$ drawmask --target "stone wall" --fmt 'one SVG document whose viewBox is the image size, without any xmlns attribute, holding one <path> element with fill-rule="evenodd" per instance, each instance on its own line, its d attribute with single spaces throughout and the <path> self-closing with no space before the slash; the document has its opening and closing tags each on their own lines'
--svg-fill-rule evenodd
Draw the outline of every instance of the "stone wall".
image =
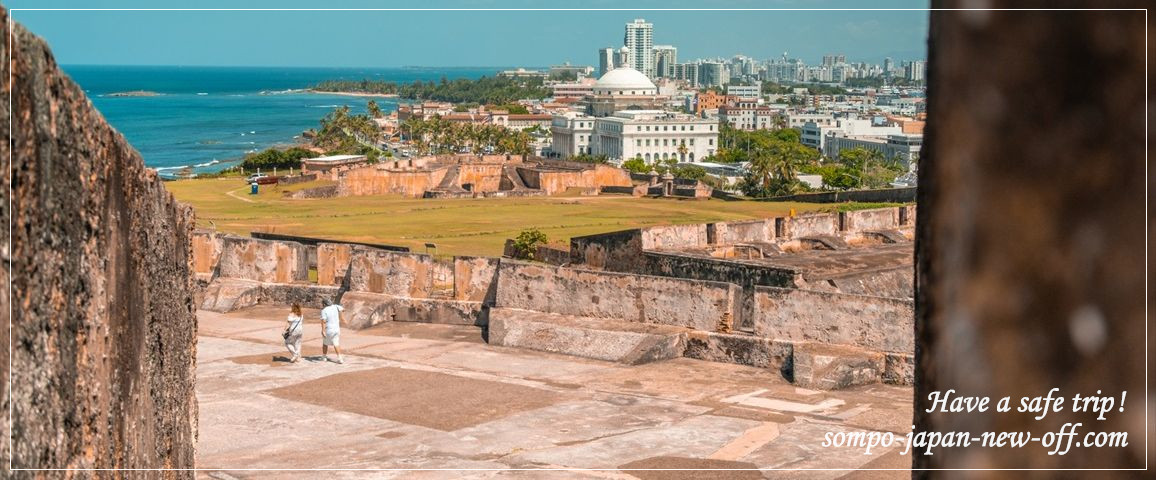
<svg viewBox="0 0 1156 480">
<path fill-rule="evenodd" d="M 351 261 L 353 245 L 347 244 L 322 243 L 317 246 L 317 284 L 322 285 L 335 285 L 340 286 L 344 285 Z"/>
<path fill-rule="evenodd" d="M 472 257 L 460 256 L 454 258 L 454 300 L 484 302 L 492 305 L 496 294 L 496 283 L 497 269 L 500 259 L 488 257 Z"/>
<path fill-rule="evenodd" d="M 458 167 L 457 186 L 471 185 L 470 192 L 491 192 L 498 191 L 502 180 L 504 169 L 504 165 L 500 164 L 475 164 L 473 165 L 462 165 Z"/>
<path fill-rule="evenodd" d="M 850 232 L 879 231 L 877 230 L 893 230 L 900 227 L 900 210 L 907 207 L 901 207 L 899 208 L 891 208 L 860 210 L 841 212 L 841 224 L 842 230 Z"/>
<path fill-rule="evenodd" d="M 0 356 L 5 415 L 0 427 L 5 436 L 0 452 L 18 468 L 193 468 L 198 406 L 194 392 L 196 340 L 193 263 L 190 252 L 194 224 L 191 209 L 174 201 L 154 171 L 145 167 L 139 154 L 93 108 L 81 89 L 59 69 L 46 45 L 0 10 L 0 27 L 6 40 L 0 48 L 0 60 L 12 73 L 0 76 L 4 91 L 1 124 L 14 143 L 4 145 L 2 175 L 13 194 L 0 209 L 13 237 L 4 229 L 1 253 L 6 267 L 10 266 L 12 298 L 0 294 L 0 305 L 6 316 L 13 305 L 11 323 L 10 354 Z M 4 471 L 3 478 L 45 478 L 106 475 L 102 472 L 56 472 Z M 193 471 L 147 471 L 133 475 L 146 478 L 193 478 Z M 13 424 L 6 424 L 10 407 Z"/>
<path fill-rule="evenodd" d="M 706 224 L 685 225 L 656 226 L 642 229 L 641 241 L 642 249 L 647 250 L 680 249 L 707 245 L 707 229 Z"/>
<path fill-rule="evenodd" d="M 220 277 L 251 280 L 260 282 L 281 283 L 308 282 L 309 270 L 309 251 L 307 247 L 299 243 L 256 239 L 228 235 L 223 238 L 221 244 L 222 250 L 218 265 L 218 273 Z"/>
<path fill-rule="evenodd" d="M 499 266 L 496 306 L 563 315 L 612 319 L 621 321 L 680 326 L 705 330 L 714 330 L 725 315 L 733 318 L 738 298 L 738 288 L 732 284 L 573 269 L 512 261 L 502 261 Z"/>
<path fill-rule="evenodd" d="M 352 249 L 349 276 L 349 290 L 353 291 L 391 295 L 400 297 L 427 298 L 434 290 L 434 260 L 429 255 L 383 251 L 358 246 Z"/>
<path fill-rule="evenodd" d="M 202 230 L 193 231 L 191 247 L 192 245 L 193 271 L 198 274 L 214 274 L 221 254 L 223 234 L 214 231 Z"/>
<path fill-rule="evenodd" d="M 576 171 L 550 170 L 541 171 L 538 175 L 537 186 L 548 195 L 552 195 L 565 192 L 568 188 L 589 188 L 598 189 L 603 186 L 618 186 L 625 187 L 633 185 L 626 170 L 606 165 L 594 165 L 594 167 Z M 519 168 L 519 175 L 526 169 Z M 524 179 L 527 175 L 522 175 Z"/>
<path fill-rule="evenodd" d="M 585 268 L 610 270 L 615 271 L 635 271 L 643 260 L 642 253 L 642 231 L 638 229 L 577 237 L 571 237 L 570 264 L 581 265 Z"/>
<path fill-rule="evenodd" d="M 716 232 L 712 243 L 730 244 L 760 242 L 769 242 L 775 239 L 774 219 L 763 219 L 750 221 L 708 224 L 708 230 L 712 224 Z"/>
<path fill-rule="evenodd" d="M 819 213 L 817 214 L 805 214 L 786 218 L 784 231 L 782 236 L 787 237 L 796 238 L 826 235 L 836 235 L 840 232 L 839 223 L 839 215 L 831 213 Z"/>
<path fill-rule="evenodd" d="M 920 159 L 919 216 L 916 235 L 916 429 L 920 431 L 976 431 L 1029 432 L 1037 438 L 1070 423 L 1082 423 L 1076 441 L 1087 431 L 1129 433 L 1126 448 L 1073 448 L 1064 455 L 1049 454 L 1050 449 L 1033 444 L 1023 448 L 949 448 L 914 457 L 918 468 L 1135 469 L 1110 473 L 1113 478 L 1143 478 L 1152 440 L 1145 440 L 1146 412 L 1152 412 L 1151 394 L 1146 394 L 1147 294 L 1145 254 L 1153 218 L 1145 196 L 1153 178 L 1147 160 L 1147 25 L 1144 11 L 1005 11 L 963 12 L 945 10 L 974 5 L 964 1 L 933 1 L 930 21 L 928 123 Z M 1037 421 L 1034 414 L 927 414 L 930 391 L 955 389 L 958 395 L 1041 396 L 1054 387 L 1069 399 L 1073 394 L 1116 396 L 1127 390 L 1127 403 L 1101 419 L 1066 408 Z M 1047 478 L 1096 474 L 1021 471 L 1004 477 Z M 1046 8 L 1051 3 L 992 1 L 990 8 Z M 1065 1 L 1065 9 L 1102 8 L 1102 1 Z M 915 478 L 931 477 L 935 472 L 917 471 Z M 1024 52 L 1033 52 L 1030 61 L 1020 61 Z"/>
<path fill-rule="evenodd" d="M 874 351 L 912 354 L 914 345 L 913 301 L 901 299 L 761 286 L 755 288 L 752 324 L 755 335 L 782 340 L 803 341 L 852 346 Z"/>
<path fill-rule="evenodd" d="M 420 197 L 428 190 L 437 186 L 446 175 L 448 167 L 442 167 L 430 170 L 408 171 L 389 171 L 376 166 L 371 166 L 344 172 L 337 181 L 337 196 L 385 195 L 390 194 L 414 197 Z"/>
</svg>

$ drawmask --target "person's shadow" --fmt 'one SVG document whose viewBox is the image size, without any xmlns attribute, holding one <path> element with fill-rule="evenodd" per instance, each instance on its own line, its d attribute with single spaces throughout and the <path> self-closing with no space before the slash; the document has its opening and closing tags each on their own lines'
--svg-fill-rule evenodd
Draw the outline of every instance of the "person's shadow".
<svg viewBox="0 0 1156 480">
<path fill-rule="evenodd" d="M 276 355 L 271 358 L 274 363 L 291 363 L 291 357 L 287 356 Z M 316 355 L 312 356 L 302 356 L 301 359 L 312 362 L 321 362 L 325 361 L 324 356 L 320 355 Z"/>
</svg>

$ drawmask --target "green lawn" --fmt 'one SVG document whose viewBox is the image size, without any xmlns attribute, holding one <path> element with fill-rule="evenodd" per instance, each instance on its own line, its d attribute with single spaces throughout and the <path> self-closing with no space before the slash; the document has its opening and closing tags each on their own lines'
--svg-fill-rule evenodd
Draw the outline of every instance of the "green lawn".
<svg viewBox="0 0 1156 480">
<path fill-rule="evenodd" d="M 514 199 L 417 199 L 394 196 L 372 196 L 323 199 L 287 199 L 282 196 L 283 190 L 322 185 L 326 182 L 297 185 L 281 189 L 262 187 L 259 195 L 248 195 L 249 187 L 238 178 L 175 180 L 164 184 L 178 199 L 195 207 L 198 227 L 246 235 L 253 231 L 289 234 L 407 246 L 416 251 L 424 251 L 424 242 L 437 243 L 439 255 L 500 255 L 505 240 L 528 228 L 538 228 L 549 236 L 552 242 L 568 242 L 570 237 L 653 225 L 699 223 L 772 217 L 786 214 L 792 209 L 801 212 L 821 209 L 830 205 L 784 202 L 727 202 L 719 200 L 688 200 L 637 198 L 618 196 L 582 197 L 541 197 Z"/>
</svg>

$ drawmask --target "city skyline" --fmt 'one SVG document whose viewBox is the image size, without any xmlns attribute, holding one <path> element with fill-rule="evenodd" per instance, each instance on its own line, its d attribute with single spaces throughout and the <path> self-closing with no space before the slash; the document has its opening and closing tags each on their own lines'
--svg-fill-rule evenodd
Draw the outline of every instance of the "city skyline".
<svg viewBox="0 0 1156 480">
<path fill-rule="evenodd" d="M 597 49 L 622 46 L 623 25 L 641 17 L 653 26 L 653 45 L 676 45 L 680 60 L 744 55 L 761 61 L 780 57 L 784 51 L 809 63 L 818 63 L 825 54 L 845 55 L 850 62 L 881 63 L 886 56 L 898 61 L 925 58 L 927 17 L 924 11 L 651 11 L 656 2 L 641 2 L 641 10 L 617 11 L 206 11 L 15 11 L 12 17 L 55 44 L 58 60 L 64 64 L 132 65 L 336 67 L 386 67 L 545 66 L 564 63 L 598 66 Z M 822 8 L 861 7 L 857 3 L 826 1 L 804 3 L 785 1 L 768 3 L 734 2 L 710 5 L 714 8 Z M 15 2 L 11 8 L 148 8 L 143 2 Z M 313 8 L 302 2 L 249 1 L 239 5 L 206 2 L 194 8 Z M 526 8 L 526 2 L 440 2 L 430 6 L 440 8 Z M 926 8 L 926 2 L 889 1 L 870 6 L 884 8 Z M 378 8 L 377 4 L 349 1 L 334 8 Z M 604 2 L 585 2 L 581 8 L 602 8 L 618 6 Z M 703 7 L 685 2 L 663 2 L 667 8 Z M 422 38 L 399 48 L 400 39 Z M 537 36 L 546 41 L 529 43 L 526 38 Z M 493 26 L 509 25 L 504 31 Z"/>
</svg>

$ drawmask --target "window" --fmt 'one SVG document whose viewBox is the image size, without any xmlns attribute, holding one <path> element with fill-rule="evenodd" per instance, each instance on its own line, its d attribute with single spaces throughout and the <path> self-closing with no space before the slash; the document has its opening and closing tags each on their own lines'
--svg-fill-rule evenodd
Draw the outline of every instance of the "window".
<svg viewBox="0 0 1156 480">
<path fill-rule="evenodd" d="M 663 139 L 663 146 L 669 146 L 668 139 Z"/>
<path fill-rule="evenodd" d="M 692 147 L 694 144 L 694 140 L 692 137 L 689 142 L 689 143 Z"/>
<path fill-rule="evenodd" d="M 636 139 L 636 146 L 642 146 L 642 140 L 640 139 Z"/>
<path fill-rule="evenodd" d="M 714 145 L 713 141 L 714 139 L 712 138 L 710 139 L 708 139 L 708 144 L 712 146 Z"/>
<path fill-rule="evenodd" d="M 645 143 L 648 148 L 651 144 L 651 143 L 650 139 L 646 139 L 646 143 Z"/>
</svg>

